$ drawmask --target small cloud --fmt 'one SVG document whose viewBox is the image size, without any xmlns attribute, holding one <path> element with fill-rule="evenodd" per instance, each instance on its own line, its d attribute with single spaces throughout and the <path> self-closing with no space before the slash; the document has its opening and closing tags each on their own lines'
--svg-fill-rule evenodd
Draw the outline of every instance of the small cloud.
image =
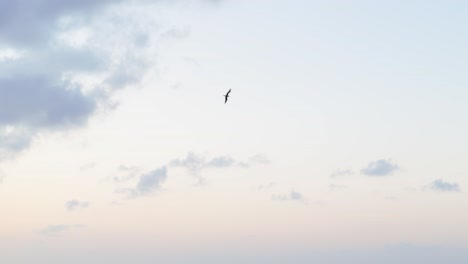
<svg viewBox="0 0 468 264">
<path fill-rule="evenodd" d="M 305 201 L 305 197 L 299 192 L 292 190 L 287 194 L 276 194 L 271 196 L 272 200 L 277 201 L 299 201 L 303 202 Z"/>
<path fill-rule="evenodd" d="M 134 198 L 152 193 L 154 191 L 160 189 L 162 184 L 166 181 L 167 177 L 167 169 L 165 166 L 154 170 L 148 173 L 141 175 L 139 180 L 135 188 L 120 189 L 115 191 L 117 193 L 125 193 L 129 195 L 129 198 Z"/>
<path fill-rule="evenodd" d="M 227 155 L 219 156 L 208 159 L 204 155 L 199 155 L 193 152 L 189 152 L 185 158 L 179 159 L 175 159 L 169 162 L 169 166 L 176 167 L 184 168 L 197 178 L 197 183 L 194 185 L 203 185 L 206 183 L 206 179 L 205 179 L 200 175 L 203 170 L 213 168 L 220 169 L 225 168 L 229 168 L 238 166 L 246 168 L 259 164 L 266 164 L 270 161 L 263 155 L 256 155 L 252 157 L 246 162 L 238 162 L 232 157 Z"/>
<path fill-rule="evenodd" d="M 444 192 L 461 192 L 461 189 L 458 183 L 453 182 L 455 183 L 446 182 L 441 179 L 436 179 L 438 180 L 434 180 L 431 184 L 430 187 L 432 190 Z"/>
<path fill-rule="evenodd" d="M 232 157 L 226 156 L 219 156 L 221 157 L 216 157 L 207 162 L 205 166 L 208 167 L 222 168 L 229 167 L 233 165 L 235 161 Z"/>
<path fill-rule="evenodd" d="M 185 168 L 191 172 L 192 174 L 197 175 L 201 169 L 205 166 L 205 158 L 192 152 L 189 152 L 185 158 L 181 159 L 177 159 L 173 160 L 169 163 L 171 167 L 172 166 L 177 167 L 181 167 Z"/>
<path fill-rule="evenodd" d="M 74 200 L 70 200 L 65 203 L 65 206 L 68 211 L 73 211 L 80 208 L 85 208 L 89 206 L 89 202 L 81 202 L 77 200 L 73 199 Z"/>
<path fill-rule="evenodd" d="M 140 170 L 138 167 L 134 166 L 130 166 L 120 165 L 118 169 L 118 171 L 117 175 L 112 177 L 112 180 L 116 182 L 124 182 L 132 179 L 138 176 L 139 173 L 140 175 Z"/>
<path fill-rule="evenodd" d="M 333 178 L 345 176 L 349 176 L 354 174 L 354 172 L 348 169 L 344 170 L 337 170 L 330 175 L 331 178 Z"/>
<path fill-rule="evenodd" d="M 266 165 L 271 163 L 271 162 L 266 155 L 262 154 L 258 154 L 251 157 L 246 161 L 239 162 L 238 165 L 242 167 L 247 168 L 252 167 L 256 165 Z"/>
<path fill-rule="evenodd" d="M 366 167 L 361 170 L 361 174 L 363 174 L 369 176 L 385 176 L 393 174 L 395 171 L 399 170 L 399 166 L 395 164 L 393 164 L 389 161 L 381 159 L 382 160 L 373 161 L 369 163 L 367 167 Z"/>
</svg>

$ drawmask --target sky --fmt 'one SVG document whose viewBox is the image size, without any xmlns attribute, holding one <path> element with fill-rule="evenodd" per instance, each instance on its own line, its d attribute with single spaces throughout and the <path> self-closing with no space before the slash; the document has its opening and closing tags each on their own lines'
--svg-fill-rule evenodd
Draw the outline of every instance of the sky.
<svg viewBox="0 0 468 264">
<path fill-rule="evenodd" d="M 468 166 L 468 103 L 467 4 L 459 1 L 183 0 L 13 0 L 0 0 L 0 263 L 327 263 L 331 264 L 374 263 L 468 263 Z M 222 95 L 233 89 L 226 105 Z"/>
</svg>

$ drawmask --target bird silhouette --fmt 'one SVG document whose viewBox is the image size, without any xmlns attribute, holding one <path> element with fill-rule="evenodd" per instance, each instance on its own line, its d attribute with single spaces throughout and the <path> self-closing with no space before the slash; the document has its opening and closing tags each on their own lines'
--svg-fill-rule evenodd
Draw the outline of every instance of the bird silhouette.
<svg viewBox="0 0 468 264">
<path fill-rule="evenodd" d="M 231 88 L 227 93 L 226 95 L 222 95 L 225 97 L 225 104 L 227 102 L 229 95 L 230 91 L 231 93 Z"/>
</svg>

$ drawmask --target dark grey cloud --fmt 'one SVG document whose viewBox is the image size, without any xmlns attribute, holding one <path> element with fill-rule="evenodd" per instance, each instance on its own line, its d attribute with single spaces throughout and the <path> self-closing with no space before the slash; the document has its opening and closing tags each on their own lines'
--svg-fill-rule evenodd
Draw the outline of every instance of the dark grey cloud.
<svg viewBox="0 0 468 264">
<path fill-rule="evenodd" d="M 2 111 L 0 111 L 0 125 L 16 125 L 40 127 L 50 127 L 80 125 L 86 122 L 88 116 L 92 114 L 97 106 L 94 98 L 84 95 L 78 87 L 72 88 L 73 85 L 66 83 L 52 83 L 48 80 L 40 77 L 34 77 L 32 78 L 0 79 L 0 105 L 2 105 Z"/>
<path fill-rule="evenodd" d="M 271 196 L 272 200 L 277 201 L 305 201 L 305 197 L 299 192 L 292 190 L 289 193 L 285 194 L 275 194 Z"/>
<path fill-rule="evenodd" d="M 57 0 L 0 0 L 0 53 L 7 49 L 7 54 L 0 58 L 0 104 L 2 108 L 0 112 L 0 159 L 14 156 L 31 145 L 37 135 L 44 131 L 61 131 L 85 126 L 92 116 L 100 110 L 112 110 L 118 103 L 113 101 L 113 95 L 119 90 L 139 83 L 153 63 L 154 52 L 150 52 L 165 34 L 148 34 L 148 28 L 155 30 L 155 21 L 151 20 L 139 24 L 141 18 L 135 15 L 121 4 L 131 2 L 122 0 L 83 0 L 79 1 Z M 178 37 L 185 35 L 188 31 L 174 29 L 165 32 L 167 36 Z M 83 40 L 76 41 L 74 33 L 83 30 L 89 33 Z M 165 3 L 174 1 L 136 0 L 130 3 L 140 3 L 144 5 L 159 2 Z M 82 76 L 89 77 L 84 82 Z"/>
<path fill-rule="evenodd" d="M 95 41 L 86 45 L 77 47 L 58 40 L 58 36 L 69 29 L 61 29 L 59 19 L 65 16 L 72 16 L 80 23 L 75 23 L 74 28 L 80 28 L 92 23 L 91 17 L 111 3 L 122 2 L 107 0 L 99 1 L 89 0 L 79 1 L 41 0 L 25 1 L 27 0 L 10 1 L 0 0 L 0 38 L 1 48 L 9 46 L 25 50 L 13 59 L 0 61 L 0 104 L 3 108 L 0 112 L 0 159 L 12 157 L 30 146 L 35 136 L 43 131 L 60 131 L 85 126 L 90 118 L 97 112 L 98 107 L 107 105 L 111 95 L 109 85 L 105 83 L 88 88 L 85 94 L 83 85 L 75 80 L 74 76 L 78 74 L 101 74 L 111 71 L 110 76 L 114 70 L 110 65 L 111 61 L 110 51 L 105 51 L 97 45 Z M 125 57 L 129 69 L 139 61 L 130 61 Z M 136 77 L 141 77 L 144 71 L 140 69 L 140 74 Z"/>
<path fill-rule="evenodd" d="M 142 175 L 141 175 L 137 184 L 134 188 L 120 189 L 115 192 L 120 193 L 128 194 L 128 198 L 135 198 L 141 196 L 147 195 L 156 191 L 160 189 L 162 184 L 166 181 L 167 177 L 167 169 L 164 165 L 164 167 L 159 168 Z"/>
<path fill-rule="evenodd" d="M 3 108 L 0 112 L 0 159 L 8 157 L 13 154 L 25 149 L 29 146 L 33 138 L 39 131 L 48 130 L 61 130 L 81 126 L 86 124 L 90 116 L 95 112 L 97 105 L 96 98 L 85 95 L 81 92 L 80 87 L 66 82 L 54 82 L 48 78 L 26 76 L 24 77 L 0 78 L 0 104 Z"/>
<path fill-rule="evenodd" d="M 453 182 L 453 183 L 448 182 L 444 181 L 441 179 L 436 179 L 438 180 L 434 180 L 431 184 L 430 187 L 432 190 L 444 192 L 461 192 L 461 189 L 458 183 Z"/>
<path fill-rule="evenodd" d="M 391 161 L 382 159 L 381 160 L 373 161 L 368 164 L 365 168 L 361 169 L 361 174 L 363 174 L 369 176 L 385 176 L 393 174 L 395 171 L 399 170 L 399 166 L 395 164 L 392 164 Z"/>
<path fill-rule="evenodd" d="M 68 225 L 61 224 L 57 225 L 49 225 L 39 232 L 44 235 L 53 235 L 61 233 L 75 229 L 85 228 L 87 226 L 83 225 Z"/>
<path fill-rule="evenodd" d="M 81 202 L 75 199 L 71 200 L 70 200 L 65 203 L 65 206 L 68 211 L 73 211 L 77 209 L 84 208 L 85 208 L 89 206 L 89 202 Z"/>
</svg>

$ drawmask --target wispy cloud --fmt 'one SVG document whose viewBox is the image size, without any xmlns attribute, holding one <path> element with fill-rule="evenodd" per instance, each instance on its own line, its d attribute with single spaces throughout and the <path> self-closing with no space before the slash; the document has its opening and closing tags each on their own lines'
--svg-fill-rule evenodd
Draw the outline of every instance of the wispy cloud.
<svg viewBox="0 0 468 264">
<path fill-rule="evenodd" d="M 340 184 L 329 184 L 329 189 L 332 191 L 344 190 L 348 188 L 348 186 Z"/>
<path fill-rule="evenodd" d="M 85 228 L 87 226 L 83 225 L 66 225 L 60 224 L 58 225 L 50 225 L 46 227 L 42 230 L 39 232 L 43 235 L 54 235 L 68 231 L 75 229 Z"/>
<path fill-rule="evenodd" d="M 248 168 L 251 167 L 258 165 L 266 165 L 271 163 L 271 162 L 266 155 L 262 154 L 256 154 L 248 159 L 247 161 L 240 161 L 238 164 L 239 166 Z"/>
<path fill-rule="evenodd" d="M 383 159 L 370 162 L 365 168 L 361 169 L 361 174 L 363 174 L 369 176 L 385 176 L 393 174 L 395 171 L 399 170 L 399 166 L 395 164 L 392 164 L 391 160 L 386 160 Z"/>
<path fill-rule="evenodd" d="M 140 174 L 141 174 L 141 169 L 135 166 L 130 166 L 120 165 L 118 169 L 118 171 L 116 175 L 112 177 L 112 180 L 115 182 L 124 182 L 132 179 L 136 177 Z"/>
<path fill-rule="evenodd" d="M 276 183 L 274 182 L 270 182 L 266 184 L 263 184 L 259 185 L 253 189 L 255 189 L 255 190 L 259 191 L 263 191 L 271 189 L 272 187 L 276 185 Z"/>
<path fill-rule="evenodd" d="M 65 203 L 65 206 L 68 211 L 73 211 L 77 209 L 85 208 L 89 206 L 89 202 L 81 202 L 75 199 L 71 200 L 70 200 Z"/>
<path fill-rule="evenodd" d="M 267 164 L 270 162 L 265 155 L 257 155 L 253 156 L 244 162 L 238 162 L 232 157 L 228 155 L 224 155 L 208 158 L 205 156 L 197 154 L 193 152 L 189 152 L 184 158 L 180 159 L 175 159 L 169 162 L 169 166 L 174 167 L 178 167 L 187 169 L 190 173 L 198 179 L 198 184 L 202 184 L 206 181 L 201 175 L 203 170 L 212 168 L 219 169 L 224 168 L 239 167 L 248 168 L 256 165 Z"/>
<path fill-rule="evenodd" d="M 271 163 L 265 155 L 256 155 L 249 158 L 248 161 L 244 161 L 238 162 L 232 157 L 228 155 L 217 156 L 212 158 L 208 158 L 202 155 L 197 154 L 193 152 L 189 152 L 185 158 L 172 160 L 169 164 L 171 166 L 178 167 L 182 167 L 188 169 L 191 173 L 195 175 L 199 174 L 202 170 L 210 168 L 227 168 L 236 166 L 245 167 L 250 167 L 255 165 L 266 164 Z"/>
<path fill-rule="evenodd" d="M 461 192 L 461 189 L 458 183 L 452 182 L 453 183 L 444 181 L 441 179 L 436 179 L 430 184 L 430 188 L 433 190 L 443 192 Z"/>
<path fill-rule="evenodd" d="M 344 170 L 339 170 L 341 169 L 337 170 L 330 175 L 331 178 L 335 178 L 340 177 L 352 175 L 354 174 L 354 172 L 348 169 Z"/>
<path fill-rule="evenodd" d="M 305 198 L 302 193 L 292 190 L 289 193 L 285 194 L 275 194 L 271 196 L 272 200 L 277 201 L 292 201 L 305 202 Z"/>
</svg>

